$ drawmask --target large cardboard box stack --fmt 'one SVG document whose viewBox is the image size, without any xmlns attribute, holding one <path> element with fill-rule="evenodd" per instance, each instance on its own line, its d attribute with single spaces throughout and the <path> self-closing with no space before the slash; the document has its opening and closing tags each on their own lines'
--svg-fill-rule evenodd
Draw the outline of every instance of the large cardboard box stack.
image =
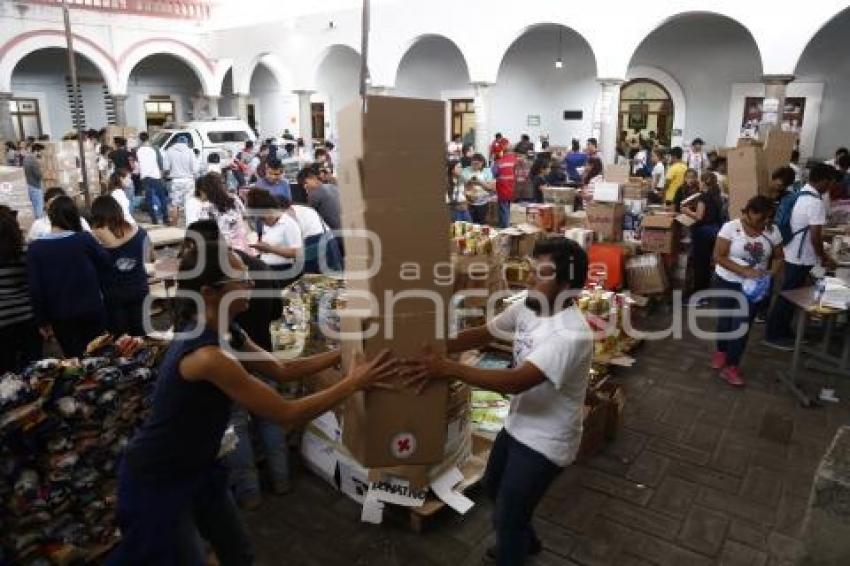
<svg viewBox="0 0 850 566">
<path fill-rule="evenodd" d="M 768 135 L 764 145 L 752 141 L 740 142 L 737 148 L 727 150 L 727 157 L 729 192 L 729 214 L 736 219 L 748 200 L 757 195 L 769 195 L 769 179 L 774 170 L 789 163 L 791 154 L 796 144 L 797 133 L 772 130 Z"/>
<path fill-rule="evenodd" d="M 626 260 L 625 268 L 627 285 L 629 290 L 636 294 L 657 294 L 666 292 L 668 288 L 668 279 L 664 264 L 660 255 L 653 253 L 632 257 Z"/>
<path fill-rule="evenodd" d="M 623 235 L 623 221 L 625 214 L 625 207 L 622 203 L 592 202 L 587 205 L 586 214 L 587 226 L 596 233 L 597 240 L 601 242 L 617 242 L 622 241 Z"/>
<path fill-rule="evenodd" d="M 75 139 L 43 143 L 44 147 L 41 158 L 41 163 L 44 188 L 61 187 L 71 196 L 78 194 L 81 188 L 82 176 L 80 164 L 78 143 Z M 89 191 L 93 194 L 99 194 L 99 179 L 96 160 L 97 157 L 93 146 L 89 144 L 85 148 L 86 170 L 89 182 Z"/>
<path fill-rule="evenodd" d="M 132 148 L 137 145 L 136 141 L 138 137 L 138 132 L 137 128 L 131 127 L 125 127 L 114 125 L 108 125 L 104 135 L 103 143 L 112 148 L 116 148 L 117 146 L 115 139 L 120 137 L 128 140 L 128 147 Z"/>
<path fill-rule="evenodd" d="M 343 367 L 348 368 L 358 351 L 369 357 L 388 347 L 399 357 L 412 357 L 420 352 L 423 343 L 431 343 L 437 352 L 445 352 L 446 311 L 453 287 L 435 285 L 434 270 L 449 263 L 448 220 L 443 199 L 444 173 L 443 121 L 445 109 L 443 102 L 371 96 L 366 99 L 368 111 L 363 113 L 359 99 L 338 113 L 340 142 L 343 152 L 338 174 L 342 198 L 342 224 L 346 234 L 346 280 L 349 309 L 341 311 Z M 446 434 L 447 384 L 434 382 L 419 394 L 412 390 L 375 390 L 356 394 L 345 405 L 343 421 L 343 443 L 361 465 L 371 468 L 434 464 L 441 461 Z M 364 237 L 355 237 L 351 231 L 371 232 L 381 243 L 378 250 Z M 407 293 L 413 296 L 397 300 L 397 296 Z M 374 301 L 364 300 L 370 294 Z"/>
<path fill-rule="evenodd" d="M 0 166 L 0 203 L 18 212 L 18 221 L 23 230 L 27 230 L 33 221 L 32 205 L 29 199 L 29 195 L 25 175 L 22 167 Z"/>
<path fill-rule="evenodd" d="M 644 252 L 670 254 L 677 250 L 679 239 L 678 222 L 673 214 L 651 214 L 643 217 L 641 224 L 641 247 Z"/>
</svg>

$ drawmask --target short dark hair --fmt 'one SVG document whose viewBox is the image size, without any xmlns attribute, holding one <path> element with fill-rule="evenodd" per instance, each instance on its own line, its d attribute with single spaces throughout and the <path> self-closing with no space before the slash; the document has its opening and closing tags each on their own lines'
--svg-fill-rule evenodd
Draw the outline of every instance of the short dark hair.
<svg viewBox="0 0 850 566">
<path fill-rule="evenodd" d="M 47 214 L 52 226 L 65 230 L 77 232 L 81 232 L 82 228 L 79 210 L 73 200 L 67 196 L 63 195 L 55 198 L 48 207 Z"/>
<path fill-rule="evenodd" d="M 847 147 L 840 147 L 836 150 L 835 155 L 850 154 L 850 149 L 849 151 Z"/>
<path fill-rule="evenodd" d="M 254 146 L 254 141 L 252 140 L 247 140 L 245 143 L 245 148 L 253 148 Z"/>
<path fill-rule="evenodd" d="M 501 139 L 503 137 L 501 133 L 496 133 L 494 137 L 496 138 L 494 139 Z"/>
<path fill-rule="evenodd" d="M 587 139 L 588 144 L 591 144 L 597 147 L 598 147 L 598 141 L 595 137 L 591 137 Z"/>
<path fill-rule="evenodd" d="M 673 147 L 670 151 L 670 155 L 676 159 L 682 159 L 683 155 L 683 152 L 681 147 Z"/>
<path fill-rule="evenodd" d="M 281 204 L 279 200 L 267 190 L 257 187 L 253 187 L 247 192 L 246 199 L 247 206 L 252 209 L 265 210 L 276 210 L 281 208 Z"/>
<path fill-rule="evenodd" d="M 705 145 L 704 141 L 700 138 L 698 137 L 693 140 L 691 145 Z"/>
<path fill-rule="evenodd" d="M 144 132 L 140 132 L 138 136 L 140 141 L 143 142 L 147 141 L 149 138 L 149 136 L 147 132 L 143 131 Z"/>
<path fill-rule="evenodd" d="M 792 167 L 788 166 L 785 166 L 778 168 L 772 173 L 771 180 L 780 180 L 784 187 L 788 187 L 794 183 L 796 179 L 796 173 Z"/>
<path fill-rule="evenodd" d="M 850 165 L 850 154 L 841 154 L 836 161 L 836 164 L 843 169 L 847 169 Z"/>
<path fill-rule="evenodd" d="M 266 169 L 273 169 L 278 170 L 283 169 L 283 165 L 281 159 L 275 157 L 268 160 L 266 164 Z"/>
<path fill-rule="evenodd" d="M 314 158 L 318 158 L 321 156 L 325 156 L 329 153 L 328 152 L 325 148 L 319 147 L 314 150 Z"/>
<path fill-rule="evenodd" d="M 472 154 L 471 161 L 477 161 L 486 164 L 487 161 L 483 154 L 478 153 Z"/>
<path fill-rule="evenodd" d="M 313 177 L 320 178 L 321 169 L 320 165 L 316 163 L 312 163 L 302 168 L 299 172 L 297 178 L 298 183 L 301 184 L 309 177 Z"/>
<path fill-rule="evenodd" d="M 568 283 L 571 289 L 582 289 L 586 283 L 588 268 L 588 258 L 587 254 L 578 243 L 565 237 L 559 236 L 539 240 L 535 245 L 532 253 L 533 257 L 550 256 L 555 268 L 555 277 L 557 282 L 562 284 Z"/>
<path fill-rule="evenodd" d="M 571 150 L 575 152 L 579 152 L 581 148 L 580 143 L 578 139 L 573 138 L 571 142 Z"/>
<path fill-rule="evenodd" d="M 835 170 L 834 168 L 824 163 L 817 163 L 811 167 L 809 175 L 809 182 L 816 182 L 829 181 L 833 179 Z"/>
<path fill-rule="evenodd" d="M 61 187 L 51 187 L 46 189 L 44 193 L 44 201 L 47 202 L 57 197 L 61 196 L 65 196 L 66 194 L 65 190 Z"/>
<path fill-rule="evenodd" d="M 769 197 L 762 195 L 757 195 L 759 196 L 752 197 L 746 204 L 742 212 L 748 212 L 761 215 L 766 215 L 772 212 L 774 207 L 774 203 Z"/>
</svg>

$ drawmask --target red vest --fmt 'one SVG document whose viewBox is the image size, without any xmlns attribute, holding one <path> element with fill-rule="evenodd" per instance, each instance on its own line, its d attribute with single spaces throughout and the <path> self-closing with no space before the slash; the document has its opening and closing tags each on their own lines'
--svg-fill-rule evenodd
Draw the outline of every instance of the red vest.
<svg viewBox="0 0 850 566">
<path fill-rule="evenodd" d="M 512 201 L 516 184 L 516 169 L 518 161 L 518 156 L 513 153 L 508 153 L 499 159 L 496 164 L 497 170 L 496 189 L 498 200 L 503 201 Z"/>
</svg>

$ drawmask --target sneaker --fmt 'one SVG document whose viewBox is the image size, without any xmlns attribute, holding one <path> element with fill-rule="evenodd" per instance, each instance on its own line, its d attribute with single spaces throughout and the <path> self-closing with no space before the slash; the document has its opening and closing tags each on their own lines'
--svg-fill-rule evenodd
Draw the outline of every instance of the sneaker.
<svg viewBox="0 0 850 566">
<path fill-rule="evenodd" d="M 721 376 L 731 385 L 736 387 L 740 387 L 745 385 L 744 381 L 741 376 L 740 371 L 737 366 L 728 366 L 721 371 Z"/>
<path fill-rule="evenodd" d="M 763 345 L 776 349 L 784 351 L 794 351 L 794 340 L 788 339 L 777 339 L 773 340 L 765 339 L 762 342 Z"/>
<path fill-rule="evenodd" d="M 543 549 L 542 542 L 536 538 L 531 542 L 528 552 L 528 556 L 535 556 L 540 554 Z M 485 562 L 496 563 L 497 561 L 497 546 L 494 544 L 487 549 L 485 555 Z"/>
<path fill-rule="evenodd" d="M 711 361 L 711 367 L 716 370 L 722 369 L 726 364 L 726 356 L 725 352 L 716 351 L 713 355 Z"/>
</svg>

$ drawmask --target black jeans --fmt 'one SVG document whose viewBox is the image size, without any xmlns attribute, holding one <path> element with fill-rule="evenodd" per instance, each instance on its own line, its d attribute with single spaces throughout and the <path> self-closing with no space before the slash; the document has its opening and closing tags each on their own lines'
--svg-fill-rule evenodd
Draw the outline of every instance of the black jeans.
<svg viewBox="0 0 850 566">
<path fill-rule="evenodd" d="M 123 298 L 108 297 L 106 303 L 109 331 L 116 337 L 126 334 L 132 336 L 145 336 L 143 321 L 143 312 L 144 298 L 122 299 Z"/>
<path fill-rule="evenodd" d="M 794 335 L 791 329 L 791 324 L 794 312 L 794 306 L 779 294 L 768 317 L 765 337 L 770 341 L 793 339 Z M 783 266 L 783 270 L 781 291 L 791 290 L 803 287 L 813 266 L 798 265 L 786 261 Z"/>
<path fill-rule="evenodd" d="M 729 334 L 736 333 L 746 326 L 741 337 L 729 339 L 718 339 L 716 344 L 717 350 L 726 354 L 726 365 L 731 366 L 739 366 L 745 349 L 755 316 L 763 303 L 769 302 L 769 296 L 758 304 L 751 304 L 743 294 L 741 284 L 728 281 L 715 274 L 713 281 L 713 288 L 727 292 L 725 296 L 715 298 L 717 309 L 728 310 L 744 309 L 744 312 L 739 316 L 718 316 L 716 330 L 717 334 Z"/>
<path fill-rule="evenodd" d="M 493 521 L 497 536 L 497 565 L 502 566 L 517 566 L 523 564 L 531 543 L 537 538 L 532 523 L 534 510 L 553 481 L 562 469 L 538 452 L 519 442 L 502 429 L 493 444 L 485 474 L 484 485 L 488 495 L 496 504 Z"/>
<path fill-rule="evenodd" d="M 12 324 L 7 326 L 0 327 L 0 365 L 0 375 L 8 371 L 17 371 L 33 361 L 41 358 L 42 348 L 42 340 L 33 321 L 29 320 Z"/>
<path fill-rule="evenodd" d="M 692 230 L 691 235 L 691 256 L 693 272 L 693 285 L 692 292 L 695 293 L 709 288 L 711 279 L 712 269 L 712 262 L 714 247 L 720 227 L 720 225 L 710 224 L 699 226 Z"/>
</svg>

